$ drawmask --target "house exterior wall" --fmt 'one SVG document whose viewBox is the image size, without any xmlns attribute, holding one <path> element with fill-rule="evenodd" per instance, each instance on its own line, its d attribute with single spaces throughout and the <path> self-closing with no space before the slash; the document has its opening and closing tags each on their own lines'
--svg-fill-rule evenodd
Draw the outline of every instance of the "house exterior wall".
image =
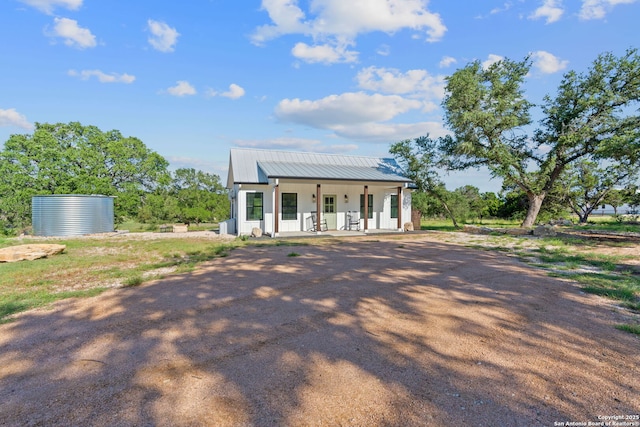
<svg viewBox="0 0 640 427">
<path fill-rule="evenodd" d="M 360 195 L 364 193 L 364 186 L 368 184 L 368 194 L 373 195 L 373 215 L 368 220 L 368 230 L 385 229 L 395 230 L 402 229 L 402 224 L 411 220 L 411 190 L 403 187 L 399 208 L 402 213 L 401 223 L 399 228 L 397 218 L 391 218 L 391 196 L 399 194 L 394 183 L 367 183 L 334 181 L 294 182 L 274 181 L 267 185 L 245 184 L 235 184 L 231 204 L 233 211 L 231 215 L 235 220 L 236 235 L 250 235 L 253 227 L 259 227 L 264 233 L 273 235 L 275 227 L 274 216 L 274 205 L 278 203 L 278 232 L 310 231 L 313 227 L 312 214 L 317 208 L 315 197 L 318 183 L 320 187 L 320 212 L 323 217 L 323 195 L 335 195 L 336 230 L 348 230 L 348 213 L 354 211 L 358 213 L 360 220 L 360 229 L 364 230 L 364 220 L 360 214 Z M 263 192 L 263 220 L 247 220 L 247 193 Z M 282 220 L 282 193 L 293 193 L 297 195 L 297 208 L 296 219 Z M 276 200 L 276 183 L 278 187 Z"/>
</svg>

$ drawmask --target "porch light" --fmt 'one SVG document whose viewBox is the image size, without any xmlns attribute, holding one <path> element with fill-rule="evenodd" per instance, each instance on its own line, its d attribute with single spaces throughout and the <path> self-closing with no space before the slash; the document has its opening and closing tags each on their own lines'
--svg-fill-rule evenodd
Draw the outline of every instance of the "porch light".
<svg viewBox="0 0 640 427">
<path fill-rule="evenodd" d="M 312 194 L 312 202 L 315 202 L 316 200 L 316 195 L 314 194 Z"/>
<path fill-rule="evenodd" d="M 348 203 L 349 199 L 348 201 L 348 196 L 346 193 L 344 196 L 344 202 L 347 203 Z"/>
</svg>

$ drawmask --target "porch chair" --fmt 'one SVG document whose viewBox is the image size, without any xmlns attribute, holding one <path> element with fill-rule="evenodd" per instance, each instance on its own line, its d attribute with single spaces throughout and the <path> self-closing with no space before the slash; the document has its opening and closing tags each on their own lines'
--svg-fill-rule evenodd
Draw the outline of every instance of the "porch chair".
<svg viewBox="0 0 640 427">
<path fill-rule="evenodd" d="M 311 216 L 307 218 L 308 226 L 308 231 L 316 232 L 318 231 L 317 226 L 317 212 L 312 210 L 311 215 Z M 321 227 L 320 231 L 327 231 L 328 229 L 326 219 L 322 218 L 321 219 L 320 225 Z"/>
<path fill-rule="evenodd" d="M 357 211 L 349 211 L 347 215 L 347 222 L 348 230 L 354 230 L 360 231 L 360 223 L 359 212 Z"/>
</svg>

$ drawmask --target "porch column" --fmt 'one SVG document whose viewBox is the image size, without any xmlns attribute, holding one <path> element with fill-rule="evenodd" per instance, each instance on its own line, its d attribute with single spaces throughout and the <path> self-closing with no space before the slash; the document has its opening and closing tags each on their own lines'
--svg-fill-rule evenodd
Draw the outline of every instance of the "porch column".
<svg viewBox="0 0 640 427">
<path fill-rule="evenodd" d="M 403 229 L 402 222 L 402 208 L 403 204 L 402 197 L 402 187 L 398 186 L 400 187 L 397 187 L 398 210 L 397 227 L 400 231 L 401 230 Z"/>
<path fill-rule="evenodd" d="M 276 184 L 274 187 L 275 198 L 274 205 L 274 238 L 279 232 L 279 185 Z"/>
<path fill-rule="evenodd" d="M 316 228 L 317 232 L 321 232 L 322 231 L 321 226 L 321 184 L 317 184 L 316 195 L 316 222 L 317 220 Z"/>
<path fill-rule="evenodd" d="M 368 187 L 366 184 L 364 187 L 364 231 L 366 232 L 368 229 L 368 215 L 369 217 L 368 208 Z"/>
</svg>

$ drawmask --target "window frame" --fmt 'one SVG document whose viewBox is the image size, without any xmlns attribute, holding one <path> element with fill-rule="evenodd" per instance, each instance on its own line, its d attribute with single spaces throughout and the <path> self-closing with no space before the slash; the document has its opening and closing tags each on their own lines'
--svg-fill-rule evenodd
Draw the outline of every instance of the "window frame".
<svg viewBox="0 0 640 427">
<path fill-rule="evenodd" d="M 399 218 L 398 217 L 399 211 L 399 198 L 397 194 L 392 194 L 390 200 L 390 218 L 395 219 Z M 395 201 L 395 207 L 394 204 L 394 199 Z M 395 216 L 394 213 L 394 208 L 395 210 Z"/>
<path fill-rule="evenodd" d="M 368 193 L 368 219 L 373 219 L 373 194 Z M 364 219 L 364 194 L 360 194 L 360 217 Z"/>
<path fill-rule="evenodd" d="M 282 220 L 297 220 L 298 209 L 297 202 L 297 193 L 286 193 L 282 192 L 281 195 L 281 210 Z M 289 203 L 285 203 L 285 196 L 293 196 L 293 204 Z"/>
<path fill-rule="evenodd" d="M 246 192 L 246 217 L 247 221 L 262 221 L 264 218 L 264 197 L 263 192 Z M 256 214 L 256 210 L 258 208 L 260 209 L 259 218 Z M 261 200 L 258 206 L 255 202 L 256 200 Z"/>
</svg>

